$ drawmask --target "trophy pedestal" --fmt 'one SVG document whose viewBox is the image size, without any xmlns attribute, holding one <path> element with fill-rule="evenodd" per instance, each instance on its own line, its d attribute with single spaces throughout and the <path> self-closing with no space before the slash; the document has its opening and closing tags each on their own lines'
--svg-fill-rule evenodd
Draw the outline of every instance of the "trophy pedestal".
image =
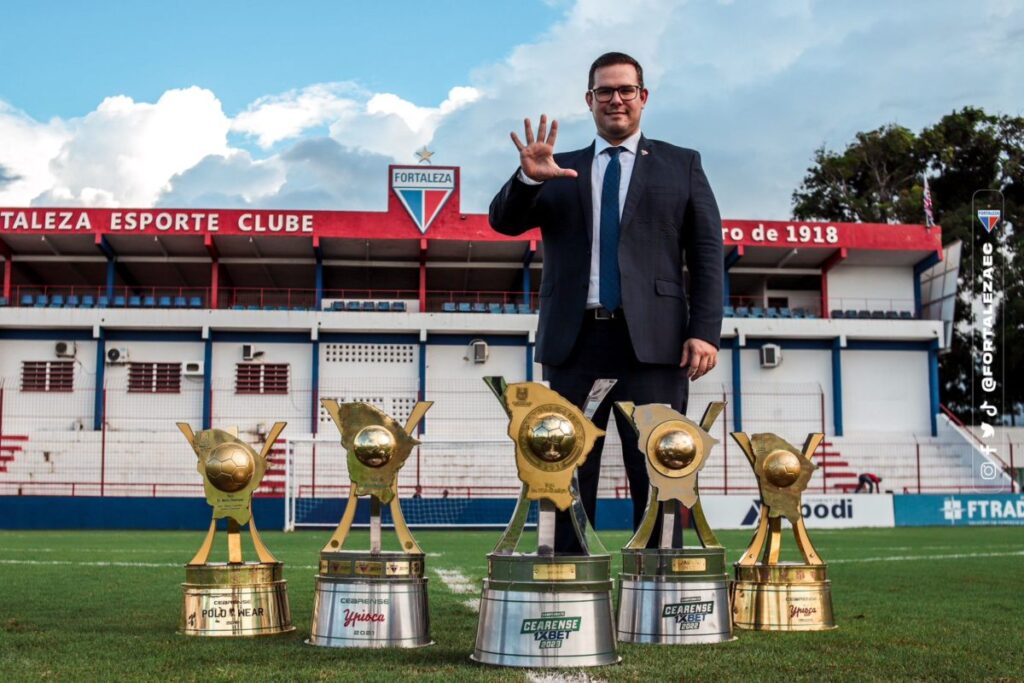
<svg viewBox="0 0 1024 683">
<path fill-rule="evenodd" d="M 809 631 L 830 630 L 836 628 L 833 615 L 830 582 L 827 577 L 827 565 L 821 564 L 780 563 L 773 565 L 735 565 L 735 580 L 732 586 L 733 621 L 736 628 L 755 630 L 782 631 Z"/>
<path fill-rule="evenodd" d="M 321 553 L 320 572 L 315 578 L 315 591 L 311 632 L 308 644 L 325 647 L 386 648 L 415 648 L 433 644 L 429 632 L 429 616 L 427 598 L 427 581 L 424 577 L 424 555 L 385 551 L 380 553 L 338 551 Z"/>
<path fill-rule="evenodd" d="M 724 548 L 661 549 L 623 550 L 623 572 L 620 576 L 617 635 L 620 642 L 652 644 L 701 644 L 725 642 L 733 639 Z"/>
<path fill-rule="evenodd" d="M 493 555 L 489 555 L 489 578 L 484 580 L 475 650 L 470 659 L 483 664 L 516 667 L 587 667 L 618 663 L 611 599 L 610 558 L 606 555 L 541 557 L 534 555 Z"/>
<path fill-rule="evenodd" d="M 291 620 L 286 581 L 282 579 L 283 563 L 273 563 L 250 563 L 238 564 L 216 563 L 186 566 L 186 581 L 183 585 L 184 599 L 178 633 L 190 636 L 238 637 L 275 635 L 294 631 Z"/>
</svg>

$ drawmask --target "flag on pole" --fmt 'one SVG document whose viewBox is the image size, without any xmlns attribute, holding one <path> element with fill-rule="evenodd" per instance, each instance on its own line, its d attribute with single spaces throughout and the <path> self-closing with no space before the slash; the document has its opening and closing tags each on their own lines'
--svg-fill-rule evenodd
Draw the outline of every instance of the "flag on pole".
<svg viewBox="0 0 1024 683">
<path fill-rule="evenodd" d="M 934 220 L 932 199 L 927 176 L 925 176 L 924 179 L 923 203 L 925 216 L 925 225 L 929 228 L 935 225 Z"/>
</svg>

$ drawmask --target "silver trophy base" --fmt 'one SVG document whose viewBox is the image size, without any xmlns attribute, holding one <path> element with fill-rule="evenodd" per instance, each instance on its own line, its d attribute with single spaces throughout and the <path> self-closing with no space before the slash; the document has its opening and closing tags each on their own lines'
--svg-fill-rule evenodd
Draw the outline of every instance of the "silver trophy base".
<svg viewBox="0 0 1024 683">
<path fill-rule="evenodd" d="M 662 577 L 635 577 L 620 575 L 620 582 L 617 636 L 620 642 L 648 644 L 710 644 L 734 640 L 730 617 L 729 587 L 727 579 L 695 582 L 682 582 Z"/>
<path fill-rule="evenodd" d="M 604 666 L 621 661 L 616 650 L 608 556 L 540 558 L 534 555 L 496 557 L 491 555 L 491 578 L 484 580 L 475 650 L 470 659 L 481 664 L 512 667 L 550 668 Z"/>
<path fill-rule="evenodd" d="M 429 634 L 429 616 L 427 600 L 427 578 L 381 579 L 351 579 L 317 576 L 315 580 L 315 591 L 311 633 L 307 643 L 316 646 L 342 648 L 416 648 L 433 644 Z"/>
</svg>

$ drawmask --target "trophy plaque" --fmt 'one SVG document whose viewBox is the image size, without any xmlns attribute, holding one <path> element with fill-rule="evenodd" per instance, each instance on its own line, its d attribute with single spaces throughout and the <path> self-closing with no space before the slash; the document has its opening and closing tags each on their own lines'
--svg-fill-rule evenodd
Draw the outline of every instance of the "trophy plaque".
<svg viewBox="0 0 1024 683">
<path fill-rule="evenodd" d="M 835 628 L 827 568 L 810 541 L 801 513 L 801 497 L 816 467 L 810 458 L 825 435 L 818 433 L 809 434 L 801 451 L 776 435 L 767 433 L 749 435 L 735 431 L 732 436 L 741 447 L 756 475 L 761 496 L 760 521 L 749 546 L 735 566 L 735 580 L 732 587 L 733 621 L 737 628 L 756 630 L 795 631 L 829 630 Z M 803 562 L 780 562 L 782 516 L 790 522 Z"/>
<path fill-rule="evenodd" d="M 716 441 L 708 432 L 726 405 L 722 402 L 710 402 L 699 425 L 667 406 L 656 404 L 637 406 L 626 401 L 615 405 L 634 424 L 641 449 L 645 450 L 651 486 L 644 515 L 635 534 L 622 551 L 623 571 L 620 576 L 617 637 L 622 642 L 664 644 L 716 643 L 733 640 L 724 549 L 718 541 L 704 514 L 698 492 L 697 477 Z M 673 534 L 678 514 L 688 520 L 701 546 L 674 547 Z M 660 514 L 661 532 L 657 548 L 647 548 Z"/>
<path fill-rule="evenodd" d="M 319 572 L 316 578 L 311 633 L 307 643 L 318 646 L 369 648 L 413 648 L 431 645 L 424 555 L 405 522 L 397 491 L 397 475 L 413 448 L 421 443 L 410 435 L 431 406 L 432 402 L 417 402 L 404 428 L 392 418 L 367 403 L 342 403 L 325 398 L 321 402 L 341 432 L 341 442 L 347 453 L 347 465 L 351 483 L 348 500 L 340 522 L 320 554 Z M 370 541 L 368 550 L 344 549 L 361 496 L 368 496 L 370 505 Z M 397 551 L 382 550 L 382 505 L 388 505 L 401 549 Z"/>
<path fill-rule="evenodd" d="M 516 465 L 522 486 L 512 518 L 488 559 L 488 577 L 484 580 L 473 661 L 491 665 L 525 667 L 581 667 L 618 663 L 611 601 L 610 557 L 594 533 L 578 495 L 577 471 L 598 438 L 604 435 L 590 420 L 614 384 L 614 380 L 597 380 L 583 411 L 541 383 L 528 382 L 508 385 L 501 377 L 489 377 L 485 379 L 510 418 L 508 434 L 516 443 Z M 568 511 L 583 552 L 574 554 L 559 554 L 554 551 L 556 510 Z M 517 552 L 532 501 L 538 501 L 537 546 L 536 552 Z"/>
<path fill-rule="evenodd" d="M 208 429 L 195 434 L 187 423 L 176 424 L 198 457 L 197 468 L 203 478 L 207 502 L 213 507 L 212 520 L 203 544 L 185 568 L 184 599 L 179 628 L 180 633 L 191 636 L 249 636 L 272 635 L 293 631 L 283 566 L 261 541 L 252 513 L 252 495 L 264 476 L 269 452 L 286 423 L 274 423 L 260 453 L 238 438 L 237 430 Z M 227 518 L 228 562 L 208 562 L 217 530 L 217 521 Z M 243 562 L 241 527 L 246 524 L 259 562 Z"/>
</svg>

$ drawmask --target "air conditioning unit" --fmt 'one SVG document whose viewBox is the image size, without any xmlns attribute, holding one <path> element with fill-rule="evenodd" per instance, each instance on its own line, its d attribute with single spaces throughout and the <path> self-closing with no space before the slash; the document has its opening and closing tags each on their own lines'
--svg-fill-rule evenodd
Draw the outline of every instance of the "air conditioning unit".
<svg viewBox="0 0 1024 683">
<path fill-rule="evenodd" d="M 260 357 L 264 355 L 264 351 L 256 349 L 255 345 L 251 344 L 243 344 L 242 351 L 243 360 L 250 361 Z"/>
<path fill-rule="evenodd" d="M 58 358 L 73 358 L 76 356 L 77 348 L 76 342 L 72 341 L 58 341 L 55 345 L 55 353 Z"/>
<path fill-rule="evenodd" d="M 464 360 L 471 361 L 475 364 L 483 364 L 488 360 L 489 354 L 489 349 L 488 345 L 484 340 L 476 339 L 470 342 L 468 346 L 466 355 L 464 356 Z"/>
<path fill-rule="evenodd" d="M 204 376 L 204 361 L 188 361 L 183 364 L 183 375 L 189 377 Z"/>
<path fill-rule="evenodd" d="M 762 368 L 773 368 L 779 366 L 782 361 L 782 350 L 780 346 L 775 344 L 764 344 L 760 349 L 760 364 Z"/>
<path fill-rule="evenodd" d="M 113 347 L 106 350 L 106 360 L 108 364 L 124 364 L 128 362 L 129 358 L 128 347 Z"/>
</svg>

